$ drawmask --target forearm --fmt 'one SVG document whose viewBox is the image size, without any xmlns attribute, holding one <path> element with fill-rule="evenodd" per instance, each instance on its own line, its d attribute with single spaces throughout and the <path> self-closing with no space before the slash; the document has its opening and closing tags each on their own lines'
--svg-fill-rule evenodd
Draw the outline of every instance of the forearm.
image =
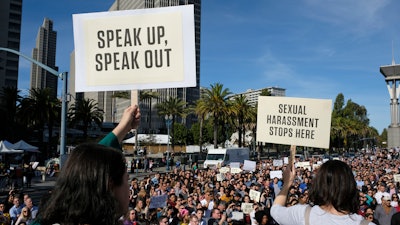
<svg viewBox="0 0 400 225">
<path fill-rule="evenodd" d="M 273 203 L 273 205 L 278 205 L 285 206 L 286 204 L 287 197 L 289 190 L 291 184 L 289 183 L 285 183 L 282 188 L 278 195 L 275 198 L 275 199 Z"/>
</svg>

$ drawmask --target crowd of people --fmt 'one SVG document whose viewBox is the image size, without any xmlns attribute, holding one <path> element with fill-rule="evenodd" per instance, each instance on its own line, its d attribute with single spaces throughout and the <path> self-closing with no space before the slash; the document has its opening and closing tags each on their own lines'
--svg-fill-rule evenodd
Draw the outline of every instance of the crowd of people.
<svg viewBox="0 0 400 225">
<path fill-rule="evenodd" d="M 137 127 L 140 116 L 137 106 L 128 108 L 116 129 L 97 144 L 83 144 L 75 148 L 69 157 L 50 196 L 46 196 L 38 209 L 24 199 L 23 204 L 19 204 L 19 197 L 11 192 L 4 205 L 0 204 L 0 212 L 3 206 L 2 216 L 8 213 L 8 219 L 1 223 L 15 225 L 26 224 L 45 225 L 57 223 L 62 224 L 104 224 L 145 225 L 149 224 L 196 225 L 225 225 L 308 224 L 313 225 L 319 223 L 324 219 L 325 224 L 369 224 L 388 225 L 399 224 L 400 210 L 399 171 L 400 163 L 398 149 L 374 149 L 370 152 L 351 158 L 341 157 L 335 160 L 316 158 L 308 158 L 309 166 L 298 162 L 291 165 L 270 159 L 260 160 L 252 171 L 232 172 L 222 171 L 222 168 L 200 169 L 196 163 L 186 170 L 179 166 L 166 173 L 154 172 L 140 180 L 135 177 L 129 181 L 123 154 L 118 148 L 123 136 L 131 129 Z M 26 216 L 24 209 L 30 212 Z"/>
</svg>

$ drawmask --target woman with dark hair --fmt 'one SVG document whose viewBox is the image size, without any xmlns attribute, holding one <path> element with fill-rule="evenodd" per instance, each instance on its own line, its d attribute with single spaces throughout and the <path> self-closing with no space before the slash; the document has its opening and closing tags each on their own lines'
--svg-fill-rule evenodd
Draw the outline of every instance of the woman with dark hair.
<svg viewBox="0 0 400 225">
<path fill-rule="evenodd" d="M 325 225 L 342 224 L 353 225 L 365 224 L 374 225 L 374 223 L 367 221 L 361 216 L 357 214 L 359 203 L 359 196 L 355 180 L 351 168 L 344 162 L 337 160 L 331 160 L 326 162 L 319 168 L 315 178 L 310 189 L 309 196 L 310 201 L 314 206 L 298 204 L 290 207 L 285 207 L 286 200 L 289 189 L 294 180 L 296 172 L 293 165 L 287 167 L 283 173 L 284 184 L 279 194 L 276 198 L 271 209 L 271 214 L 275 221 L 282 225 L 290 224 L 291 225 L 295 224 L 318 225 L 322 223 Z"/>
<path fill-rule="evenodd" d="M 35 224 L 48 225 L 54 224 L 69 225 L 87 224 L 106 225 L 116 225 L 121 223 L 120 218 L 128 212 L 129 196 L 129 188 L 125 157 L 119 148 L 119 144 L 128 131 L 137 127 L 140 119 L 140 109 L 136 106 L 130 106 L 125 111 L 118 126 L 100 142 L 102 144 L 88 143 L 78 145 L 69 156 L 63 168 L 50 197 L 39 211 Z"/>
</svg>

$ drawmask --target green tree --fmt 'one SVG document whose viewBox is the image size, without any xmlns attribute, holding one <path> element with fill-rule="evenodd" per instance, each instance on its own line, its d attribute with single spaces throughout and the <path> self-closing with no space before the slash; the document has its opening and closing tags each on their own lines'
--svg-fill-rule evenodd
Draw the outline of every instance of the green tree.
<svg viewBox="0 0 400 225">
<path fill-rule="evenodd" d="M 13 139 L 17 137 L 19 133 L 18 130 L 19 125 L 17 118 L 17 113 L 19 109 L 19 105 L 22 99 L 22 98 L 19 94 L 20 91 L 14 87 L 4 87 L 0 92 L 0 120 L 3 127 L 8 129 L 1 129 L 0 136 L 1 140 L 17 141 Z"/>
<path fill-rule="evenodd" d="M 75 126 L 79 129 L 83 131 L 83 137 L 86 139 L 88 135 L 88 128 L 93 126 L 95 124 L 100 127 L 101 127 L 103 120 L 103 110 L 98 108 L 98 103 L 93 99 L 83 99 L 78 101 L 71 105 L 68 114 L 69 121 L 71 126 Z"/>
<path fill-rule="evenodd" d="M 248 99 L 244 96 L 243 95 L 239 95 L 234 98 L 232 105 L 232 109 L 233 115 L 231 118 L 235 118 L 234 123 L 238 132 L 238 146 L 243 148 L 245 141 L 246 128 L 247 122 L 251 122 L 250 116 L 251 118 L 252 116 L 251 112 L 252 108 L 252 107 L 249 103 Z"/>
<path fill-rule="evenodd" d="M 163 119 L 167 115 L 171 115 L 172 117 L 171 132 L 171 138 L 172 136 L 171 144 L 173 150 L 174 148 L 174 125 L 178 117 L 179 118 L 185 118 L 188 112 L 186 108 L 186 102 L 182 101 L 182 99 L 179 99 L 175 97 L 170 97 L 165 101 L 157 104 L 156 106 L 158 113 L 158 115 L 162 117 Z"/>
<path fill-rule="evenodd" d="M 333 109 L 332 113 L 331 132 L 331 145 L 340 149 L 345 150 L 352 147 L 356 148 L 363 144 L 365 140 L 373 139 L 377 136 L 377 132 L 375 128 L 369 126 L 369 120 L 366 108 L 363 106 L 356 103 L 349 99 L 344 106 L 344 95 L 340 93 L 335 100 Z"/>
<path fill-rule="evenodd" d="M 266 88 L 264 89 L 262 89 L 260 95 L 261 96 L 271 96 L 271 95 L 270 91 Z"/>
<path fill-rule="evenodd" d="M 180 145 L 180 146 L 185 145 L 187 145 L 188 137 L 188 129 L 183 124 L 179 123 L 175 123 L 174 132 L 174 143 Z"/>
<path fill-rule="evenodd" d="M 218 129 L 221 122 L 228 118 L 229 112 L 230 103 L 228 99 L 231 93 L 228 88 L 224 88 L 222 84 L 217 83 L 213 85 L 212 84 L 210 89 L 206 89 L 204 93 L 201 97 L 201 101 L 205 102 L 201 106 L 201 111 L 206 112 L 213 118 L 213 123 L 214 148 L 218 148 Z"/>
<path fill-rule="evenodd" d="M 60 100 L 52 96 L 51 89 L 47 88 L 42 89 L 30 89 L 30 96 L 22 99 L 21 104 L 21 108 L 19 116 L 24 124 L 26 124 L 28 128 L 37 129 L 39 136 L 39 145 L 43 147 L 43 140 L 45 127 L 47 126 L 48 130 L 49 136 L 48 140 L 51 141 L 53 137 L 53 127 L 57 121 L 60 121 L 60 116 L 61 104 Z M 45 150 L 47 154 L 48 152 L 47 146 Z"/>
</svg>

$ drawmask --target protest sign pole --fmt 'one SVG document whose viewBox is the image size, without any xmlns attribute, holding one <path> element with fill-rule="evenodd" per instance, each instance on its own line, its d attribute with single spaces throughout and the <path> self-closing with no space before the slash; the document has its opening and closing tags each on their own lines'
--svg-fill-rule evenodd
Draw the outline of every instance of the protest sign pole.
<svg viewBox="0 0 400 225">
<path fill-rule="evenodd" d="M 295 161 L 296 147 L 296 145 L 291 145 L 290 150 L 290 156 L 288 164 L 290 167 L 290 169 Z"/>
</svg>

